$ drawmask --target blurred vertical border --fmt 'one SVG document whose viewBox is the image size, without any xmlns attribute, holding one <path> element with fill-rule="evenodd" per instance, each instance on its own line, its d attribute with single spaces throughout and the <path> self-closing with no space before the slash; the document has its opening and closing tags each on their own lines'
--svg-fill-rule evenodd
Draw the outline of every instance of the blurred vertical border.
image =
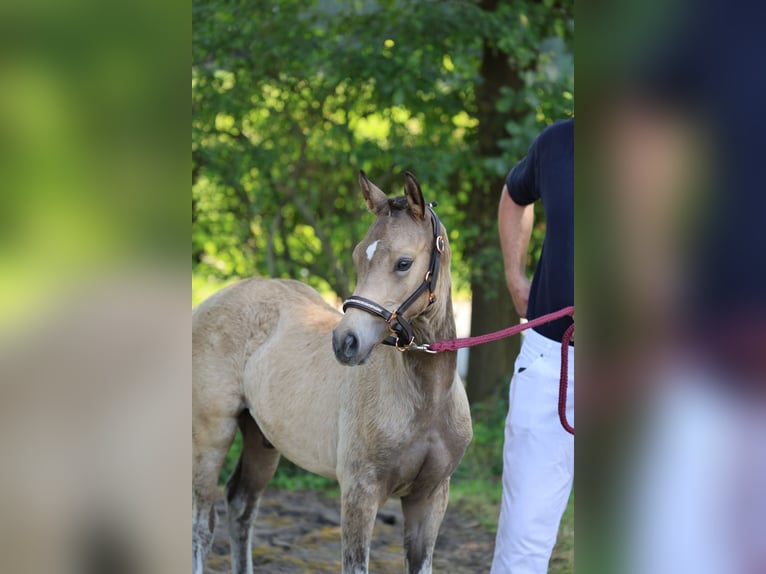
<svg viewBox="0 0 766 574">
<path fill-rule="evenodd" d="M 576 148 L 576 286 L 578 371 L 576 460 L 578 497 L 576 571 L 591 573 L 738 573 L 766 571 L 766 531 L 759 526 L 766 504 L 761 486 L 766 480 L 766 454 L 762 439 L 766 423 L 766 254 L 763 248 L 763 223 L 766 211 L 763 177 L 764 90 L 766 81 L 762 27 L 764 8 L 757 2 L 621 0 L 604 4 L 585 0 L 577 5 L 576 80 L 578 90 Z"/>
<path fill-rule="evenodd" d="M 0 457 L 0 572 L 101 572 L 188 571 L 188 483 L 190 467 L 189 325 L 188 298 L 188 89 L 191 19 L 189 4 L 170 1 L 9 0 L 0 4 Z"/>
</svg>

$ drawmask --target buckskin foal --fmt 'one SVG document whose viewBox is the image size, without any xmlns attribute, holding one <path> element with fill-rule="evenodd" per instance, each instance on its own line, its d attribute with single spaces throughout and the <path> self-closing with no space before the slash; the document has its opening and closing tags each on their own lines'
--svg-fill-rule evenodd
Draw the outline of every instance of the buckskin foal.
<svg viewBox="0 0 766 574">
<path fill-rule="evenodd" d="M 472 437 L 469 407 L 457 370 L 455 352 L 431 354 L 415 349 L 415 343 L 454 338 L 455 328 L 451 298 L 450 253 L 447 236 L 433 210 L 424 201 L 419 184 L 409 172 L 405 177 L 405 196 L 390 199 L 360 172 L 359 180 L 367 205 L 377 218 L 352 254 L 359 278 L 356 292 L 344 303 L 345 316 L 328 305 L 311 287 L 291 280 L 251 279 L 229 286 L 207 299 L 193 312 L 193 572 L 202 574 L 217 522 L 214 507 L 219 471 L 239 425 L 244 440 L 240 459 L 225 488 L 233 573 L 252 573 L 251 533 L 260 495 L 275 472 L 280 453 L 307 470 L 340 481 L 343 574 L 367 573 L 370 543 L 377 510 L 389 496 L 400 496 L 404 519 L 405 573 L 430 573 L 434 546 L 448 501 L 449 480 Z"/>
</svg>

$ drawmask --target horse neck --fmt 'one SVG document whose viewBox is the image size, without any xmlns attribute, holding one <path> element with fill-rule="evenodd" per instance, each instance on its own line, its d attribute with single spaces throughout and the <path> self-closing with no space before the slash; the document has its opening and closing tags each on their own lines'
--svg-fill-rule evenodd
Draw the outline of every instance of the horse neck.
<svg viewBox="0 0 766 574">
<path fill-rule="evenodd" d="M 409 351 L 404 353 L 402 358 L 405 366 L 410 375 L 408 379 L 417 381 L 420 391 L 428 401 L 439 401 L 451 387 L 454 381 L 457 364 L 457 354 L 453 352 L 431 354 L 419 351 Z M 416 343 L 420 344 L 452 339 L 456 336 L 455 322 L 449 283 L 446 288 L 440 291 L 447 294 L 441 296 L 412 323 Z"/>
<path fill-rule="evenodd" d="M 415 342 L 419 344 L 424 343 L 428 343 L 455 338 L 456 332 L 454 314 L 451 296 L 448 295 L 441 300 L 439 298 L 412 323 Z"/>
</svg>

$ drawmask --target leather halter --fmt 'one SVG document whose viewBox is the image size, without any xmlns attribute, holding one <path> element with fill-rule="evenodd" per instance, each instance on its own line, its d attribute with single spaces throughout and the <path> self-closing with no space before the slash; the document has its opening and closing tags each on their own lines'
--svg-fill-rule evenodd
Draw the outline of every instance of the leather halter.
<svg viewBox="0 0 766 574">
<path fill-rule="evenodd" d="M 435 291 L 440 265 L 440 257 L 444 250 L 444 237 L 440 234 L 441 224 L 436 214 L 432 208 L 437 203 L 429 203 L 427 207 L 431 215 L 434 241 L 429 267 L 423 281 L 411 295 L 393 311 L 389 311 L 384 307 L 371 300 L 354 295 L 348 298 L 343 304 L 344 313 L 349 307 L 356 308 L 381 318 L 386 322 L 391 333 L 383 342 L 383 344 L 394 346 L 402 352 L 415 342 L 411 323 L 402 315 L 427 288 L 429 295 L 429 305 L 436 301 Z"/>
</svg>

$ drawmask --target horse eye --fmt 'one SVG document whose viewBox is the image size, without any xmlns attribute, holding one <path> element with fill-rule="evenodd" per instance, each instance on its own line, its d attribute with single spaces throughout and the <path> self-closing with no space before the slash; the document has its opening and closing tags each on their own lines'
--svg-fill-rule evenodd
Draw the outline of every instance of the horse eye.
<svg viewBox="0 0 766 574">
<path fill-rule="evenodd" d="M 411 267 L 413 260 L 409 258 L 402 258 L 397 261 L 396 267 L 396 271 L 407 271 Z"/>
</svg>

